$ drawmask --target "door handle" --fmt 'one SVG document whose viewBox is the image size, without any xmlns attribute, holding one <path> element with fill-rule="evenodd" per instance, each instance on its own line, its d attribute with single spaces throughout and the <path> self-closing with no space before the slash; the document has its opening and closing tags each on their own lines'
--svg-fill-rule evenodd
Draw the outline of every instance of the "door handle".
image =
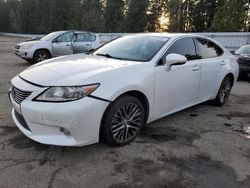
<svg viewBox="0 0 250 188">
<path fill-rule="evenodd" d="M 223 60 L 219 63 L 222 65 L 226 65 L 226 64 L 225 60 Z"/>
<path fill-rule="evenodd" d="M 88 44 L 86 44 L 86 46 L 91 46 Z"/>
<path fill-rule="evenodd" d="M 200 66 L 198 65 L 194 65 L 192 69 L 192 71 L 196 71 L 200 70 Z"/>
<path fill-rule="evenodd" d="M 72 46 L 70 44 L 66 44 L 66 46 L 69 46 L 67 47 Z"/>
</svg>

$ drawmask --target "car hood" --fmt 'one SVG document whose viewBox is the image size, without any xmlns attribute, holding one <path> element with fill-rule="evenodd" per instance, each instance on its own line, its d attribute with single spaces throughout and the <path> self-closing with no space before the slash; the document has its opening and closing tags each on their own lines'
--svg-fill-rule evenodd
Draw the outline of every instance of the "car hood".
<svg viewBox="0 0 250 188">
<path fill-rule="evenodd" d="M 89 83 L 85 83 L 84 81 L 91 78 L 96 75 L 100 75 L 101 73 L 116 69 L 119 69 L 141 63 L 140 62 L 126 61 L 97 56 L 93 55 L 77 54 L 78 55 L 72 55 L 56 58 L 39 63 L 30 67 L 18 75 L 22 78 L 28 81 L 39 85 L 46 86 L 67 86 L 78 85 L 91 84 Z"/>
<path fill-rule="evenodd" d="M 36 45 L 48 43 L 48 41 L 43 41 L 40 40 L 36 41 L 31 41 L 18 43 L 19 47 L 20 46 L 31 44 Z"/>
</svg>

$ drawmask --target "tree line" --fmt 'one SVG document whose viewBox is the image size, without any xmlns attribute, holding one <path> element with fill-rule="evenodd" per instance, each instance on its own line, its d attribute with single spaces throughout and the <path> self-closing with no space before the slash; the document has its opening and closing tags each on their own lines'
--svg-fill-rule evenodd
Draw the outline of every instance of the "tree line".
<svg viewBox="0 0 250 188">
<path fill-rule="evenodd" d="M 166 32 L 209 32 L 248 31 L 248 26 L 250 21 L 249 14 L 249 8 L 250 0 L 0 0 L 0 32 L 7 32 L 28 33 L 37 34 L 44 34 L 58 30 L 83 30 L 95 32 Z"/>
</svg>

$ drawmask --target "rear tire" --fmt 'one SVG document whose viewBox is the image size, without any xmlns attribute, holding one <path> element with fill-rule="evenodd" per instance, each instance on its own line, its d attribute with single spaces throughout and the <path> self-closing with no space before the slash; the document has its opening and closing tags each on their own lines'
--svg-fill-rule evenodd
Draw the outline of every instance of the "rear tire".
<svg viewBox="0 0 250 188">
<path fill-rule="evenodd" d="M 119 98 L 112 103 L 105 114 L 102 126 L 101 136 L 105 142 L 112 146 L 123 146 L 130 143 L 131 142 L 136 138 L 144 124 L 145 120 L 145 111 L 142 104 L 137 98 L 130 96 L 125 95 Z"/>
<path fill-rule="evenodd" d="M 223 80 L 217 95 L 215 99 L 215 100 L 212 101 L 214 105 L 219 106 L 223 106 L 227 101 L 229 97 L 231 90 L 233 84 L 230 78 L 229 77 L 225 77 L 224 80 Z"/>
<path fill-rule="evenodd" d="M 40 50 L 36 51 L 33 58 L 33 62 L 36 63 L 46 60 L 51 58 L 51 56 L 49 52 L 45 50 Z"/>
</svg>

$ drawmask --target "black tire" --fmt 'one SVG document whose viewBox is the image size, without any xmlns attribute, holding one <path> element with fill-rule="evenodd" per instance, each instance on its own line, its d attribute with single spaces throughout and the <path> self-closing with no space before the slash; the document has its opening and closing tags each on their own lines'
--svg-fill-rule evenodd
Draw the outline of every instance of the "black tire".
<svg viewBox="0 0 250 188">
<path fill-rule="evenodd" d="M 33 59 L 27 59 L 25 60 L 29 63 L 33 63 Z"/>
<path fill-rule="evenodd" d="M 145 121 L 145 111 L 141 102 L 137 98 L 130 96 L 122 96 L 113 102 L 106 111 L 102 124 L 101 138 L 108 144 L 112 146 L 123 146 L 128 144 L 134 140 L 137 136 L 141 130 L 144 125 Z"/>
<path fill-rule="evenodd" d="M 231 79 L 229 77 L 225 77 L 223 80 L 217 95 L 215 99 L 212 101 L 214 105 L 219 106 L 223 106 L 227 101 L 229 97 L 231 90 L 233 84 Z"/>
<path fill-rule="evenodd" d="M 46 50 L 39 50 L 37 51 L 36 51 L 33 58 L 33 62 L 36 63 L 43 61 L 47 59 L 50 59 L 51 57 L 50 53 Z"/>
</svg>

